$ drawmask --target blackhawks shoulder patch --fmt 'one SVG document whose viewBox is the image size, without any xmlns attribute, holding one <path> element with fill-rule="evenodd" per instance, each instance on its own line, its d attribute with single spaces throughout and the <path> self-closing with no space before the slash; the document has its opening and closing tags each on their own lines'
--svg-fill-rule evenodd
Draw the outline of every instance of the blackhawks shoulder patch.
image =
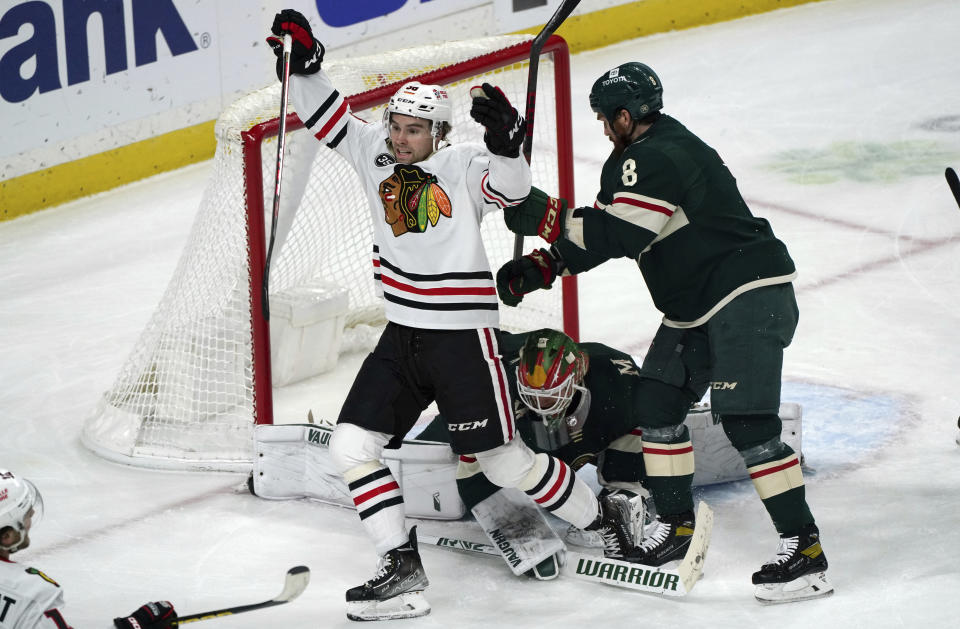
<svg viewBox="0 0 960 629">
<path fill-rule="evenodd" d="M 41 571 L 34 568 L 28 568 L 24 569 L 26 573 L 39 576 L 46 581 L 57 587 L 60 587 L 58 583 Z"/>
</svg>

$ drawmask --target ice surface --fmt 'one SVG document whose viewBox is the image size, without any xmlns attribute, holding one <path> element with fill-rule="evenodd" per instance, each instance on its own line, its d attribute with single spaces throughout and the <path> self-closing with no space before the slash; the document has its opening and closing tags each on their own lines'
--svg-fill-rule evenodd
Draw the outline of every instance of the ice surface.
<svg viewBox="0 0 960 629">
<path fill-rule="evenodd" d="M 957 626 L 960 587 L 960 449 L 955 443 L 960 367 L 960 214 L 942 177 L 945 166 L 960 167 L 959 3 L 952 0 L 833 0 L 707 27 L 635 40 L 573 57 L 577 201 L 590 204 L 608 144 L 587 105 L 588 88 L 602 72 L 629 59 L 649 63 L 664 80 L 666 109 L 723 154 L 754 211 L 769 219 L 799 265 L 800 329 L 786 356 L 784 400 L 803 403 L 808 498 L 821 529 L 836 594 L 827 600 L 763 608 L 752 599 L 751 573 L 776 550 L 776 535 L 748 481 L 697 491 L 717 512 L 705 577 L 685 600 L 671 600 L 563 579 L 547 583 L 516 579 L 501 562 L 424 548 L 433 613 L 404 627 L 528 627 L 639 626 L 823 628 Z M 189 230 L 210 167 L 202 164 L 0 225 L 0 464 L 33 479 L 43 492 L 47 514 L 33 534 L 34 546 L 16 557 L 46 571 L 66 588 L 67 617 L 76 628 L 106 627 L 109 619 L 151 599 L 170 599 L 183 613 L 254 602 L 276 595 L 289 566 L 307 564 L 314 581 L 292 604 L 209 622 L 219 627 L 345 627 L 343 590 L 372 576 L 376 559 L 352 511 L 317 504 L 263 501 L 247 494 L 243 476 L 157 472 L 125 468 L 102 460 L 80 446 L 79 427 L 115 376 L 165 288 Z M 582 336 L 643 354 L 659 320 L 633 264 L 612 262 L 581 277 Z M 343 357 L 341 371 L 312 381 L 315 416 L 334 418 L 360 358 Z M 420 523 L 422 531 L 482 539 L 474 523 Z"/>
</svg>

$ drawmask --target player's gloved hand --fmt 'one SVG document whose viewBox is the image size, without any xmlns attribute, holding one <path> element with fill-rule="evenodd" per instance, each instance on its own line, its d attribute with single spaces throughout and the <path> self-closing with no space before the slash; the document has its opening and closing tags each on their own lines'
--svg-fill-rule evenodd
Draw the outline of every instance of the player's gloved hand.
<svg viewBox="0 0 960 629">
<path fill-rule="evenodd" d="M 522 300 L 524 295 L 538 289 L 548 289 L 562 270 L 562 261 L 550 251 L 540 248 L 518 259 L 507 262 L 498 270 L 496 279 L 498 296 L 504 304 L 510 306 L 517 306 Z"/>
<path fill-rule="evenodd" d="M 564 224 L 566 219 L 568 203 L 565 199 L 552 197 L 536 187 L 531 187 L 530 193 L 524 201 L 516 206 L 505 208 L 504 213 L 504 218 L 507 225 L 512 231 L 526 235 L 537 235 L 551 244 L 564 235 Z"/>
<path fill-rule="evenodd" d="M 472 98 L 471 117 L 486 128 L 484 140 L 489 151 L 493 154 L 508 157 L 517 157 L 524 138 L 524 121 L 500 89 L 488 83 L 483 83 L 481 87 L 473 87 L 470 91 Z"/>
<path fill-rule="evenodd" d="M 113 622 L 116 629 L 171 629 L 179 617 L 170 601 L 157 601 L 144 604 L 127 617 L 115 618 Z"/>
<path fill-rule="evenodd" d="M 276 14 L 271 30 L 273 36 L 267 37 L 266 41 L 271 47 L 277 58 L 276 70 L 278 79 L 282 80 L 283 68 L 283 54 L 282 37 L 284 33 L 290 33 L 292 37 L 292 45 L 290 57 L 290 73 L 303 75 L 316 73 L 320 68 L 325 51 L 324 46 L 314 38 L 308 21 L 301 13 L 292 9 L 285 9 Z"/>
</svg>

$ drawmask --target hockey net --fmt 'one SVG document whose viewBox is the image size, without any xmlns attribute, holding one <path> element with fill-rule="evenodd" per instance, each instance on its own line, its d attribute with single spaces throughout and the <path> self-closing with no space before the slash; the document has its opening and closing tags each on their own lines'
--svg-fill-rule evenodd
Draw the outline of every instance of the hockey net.
<svg viewBox="0 0 960 629">
<path fill-rule="evenodd" d="M 331 319 L 336 339 L 306 347 L 305 353 L 334 353 L 324 368 L 335 366 L 337 352 L 368 350 L 385 322 L 381 298 L 376 295 L 371 264 L 372 228 L 367 198 L 351 165 L 312 137 L 293 112 L 288 113 L 281 202 L 270 272 L 270 321 L 264 317 L 261 294 L 267 235 L 270 231 L 276 163 L 280 88 L 278 83 L 241 98 L 224 111 L 215 125 L 217 144 L 212 173 L 185 248 L 166 292 L 114 383 L 83 426 L 82 441 L 95 452 L 113 461 L 153 468 L 239 471 L 251 467 L 254 424 L 273 423 L 271 368 L 271 330 L 280 304 L 308 300 L 323 309 L 325 298 L 342 306 Z M 454 104 L 451 142 L 482 141 L 482 128 L 469 118 L 469 88 L 484 81 L 499 85 L 522 114 L 526 97 L 530 37 L 502 36 L 413 48 L 368 57 L 325 61 L 324 68 L 358 117 L 379 125 L 384 104 L 402 83 L 413 79 L 447 86 Z M 540 56 L 531 167 L 534 186 L 573 199 L 569 98 L 569 64 L 566 44 L 556 35 L 547 41 Z M 501 329 L 515 331 L 552 326 L 577 336 L 576 286 L 566 277 L 561 288 L 532 294 L 517 308 L 501 307 Z M 514 239 L 498 214 L 488 215 L 481 228 L 493 271 L 511 257 Z M 279 348 L 274 330 L 273 362 Z"/>
</svg>

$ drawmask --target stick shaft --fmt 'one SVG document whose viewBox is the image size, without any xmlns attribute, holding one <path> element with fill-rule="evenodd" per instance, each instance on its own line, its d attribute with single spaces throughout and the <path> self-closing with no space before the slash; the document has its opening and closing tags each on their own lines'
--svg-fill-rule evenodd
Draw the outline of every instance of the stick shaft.
<svg viewBox="0 0 960 629">
<path fill-rule="evenodd" d="M 556 30 L 570 14 L 578 4 L 580 0 L 564 0 L 553 15 L 533 41 L 531 45 L 527 86 L 525 119 L 526 125 L 523 153 L 528 165 L 531 161 L 536 101 L 536 91 L 538 79 L 538 70 L 540 54 L 545 42 Z M 514 244 L 513 259 L 521 258 L 523 251 L 523 235 L 516 234 Z"/>
<path fill-rule="evenodd" d="M 276 232 L 279 212 L 283 163 L 285 148 L 287 107 L 289 88 L 290 60 L 292 45 L 292 36 L 288 33 L 283 34 L 283 73 L 281 83 L 281 100 L 279 117 L 278 144 L 272 212 L 271 228 L 265 262 L 262 290 L 262 311 L 265 320 L 269 321 L 269 272 Z"/>
</svg>

